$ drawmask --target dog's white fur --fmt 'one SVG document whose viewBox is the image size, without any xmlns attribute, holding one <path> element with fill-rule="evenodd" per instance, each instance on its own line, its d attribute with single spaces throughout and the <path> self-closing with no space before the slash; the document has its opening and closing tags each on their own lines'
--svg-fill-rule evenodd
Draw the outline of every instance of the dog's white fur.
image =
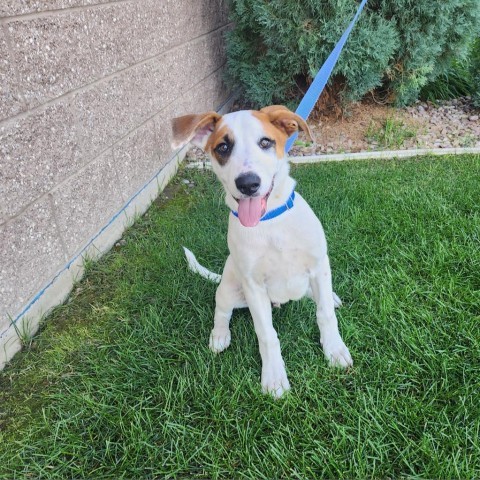
<svg viewBox="0 0 480 480">
<path fill-rule="evenodd" d="M 221 352 L 230 345 L 231 337 L 229 324 L 233 309 L 248 307 L 252 315 L 262 361 L 261 383 L 263 391 L 279 397 L 290 388 L 277 334 L 272 324 L 272 304 L 280 304 L 307 296 L 313 298 L 317 305 L 316 315 L 324 354 L 332 366 L 349 367 L 352 363 L 352 358 L 340 335 L 334 308 L 340 301 L 333 292 L 327 245 L 322 225 L 302 196 L 296 192 L 294 207 L 274 219 L 259 222 L 255 227 L 245 227 L 235 215 L 229 215 L 228 238 L 229 254 L 221 277 L 200 266 L 191 252 L 186 252 L 191 268 L 211 280 L 220 281 L 216 294 L 216 304 L 213 329 L 210 336 L 209 346 L 215 352 Z M 173 124 L 175 147 L 191 142 L 205 150 L 211 156 L 213 169 L 226 191 L 226 204 L 233 210 L 238 210 L 238 200 L 247 196 L 238 190 L 235 181 L 241 174 L 254 172 L 262 181 L 255 195 L 265 196 L 274 183 L 266 204 L 269 211 L 285 204 L 296 183 L 289 175 L 289 166 L 284 150 L 286 139 L 300 127 L 309 134 L 308 127 L 301 118 L 281 106 L 272 106 L 258 111 L 240 111 L 221 116 L 213 112 L 174 119 Z M 227 134 L 234 144 L 226 159 L 219 156 L 215 149 L 225 140 Z M 262 148 L 259 141 L 265 137 L 275 142 L 271 148 Z"/>
</svg>

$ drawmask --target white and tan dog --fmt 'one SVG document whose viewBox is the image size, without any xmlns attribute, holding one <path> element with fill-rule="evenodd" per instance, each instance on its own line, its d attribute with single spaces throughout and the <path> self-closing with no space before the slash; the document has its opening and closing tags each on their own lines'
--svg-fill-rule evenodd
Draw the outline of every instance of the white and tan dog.
<svg viewBox="0 0 480 480">
<path fill-rule="evenodd" d="M 174 147 L 180 147 L 190 142 L 203 149 L 211 158 L 213 169 L 226 191 L 226 203 L 233 213 L 229 216 L 228 238 L 229 254 L 221 277 L 203 268 L 190 252 L 186 250 L 190 267 L 207 278 L 220 282 L 216 294 L 216 304 L 213 329 L 210 336 L 210 348 L 215 352 L 220 352 L 229 346 L 231 339 L 229 324 L 233 309 L 248 307 L 252 315 L 262 361 L 261 383 L 263 391 L 279 397 L 290 388 L 277 334 L 272 324 L 272 304 L 280 304 L 307 296 L 313 298 L 317 306 L 317 321 L 324 353 L 331 366 L 349 367 L 352 363 L 351 356 L 340 335 L 334 308 L 341 303 L 332 290 L 331 274 L 325 236 L 320 222 L 304 199 L 294 191 L 295 182 L 289 175 L 289 165 L 284 149 L 287 138 L 300 129 L 310 135 L 309 128 L 302 118 L 282 106 L 270 106 L 258 111 L 239 111 L 222 116 L 214 112 L 180 117 L 173 120 Z"/>
</svg>

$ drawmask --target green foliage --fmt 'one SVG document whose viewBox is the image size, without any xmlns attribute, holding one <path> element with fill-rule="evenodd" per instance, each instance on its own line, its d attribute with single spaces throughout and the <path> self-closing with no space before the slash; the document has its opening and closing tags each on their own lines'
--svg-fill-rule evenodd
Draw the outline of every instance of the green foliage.
<svg viewBox="0 0 480 480">
<path fill-rule="evenodd" d="M 446 100 L 469 95 L 473 95 L 476 106 L 480 106 L 480 42 L 478 38 L 472 41 L 468 57 L 464 60 L 458 60 L 454 58 L 449 68 L 438 76 L 434 81 L 428 84 L 421 90 L 420 97 L 423 100 L 429 100 L 434 102 L 437 100 Z"/>
<path fill-rule="evenodd" d="M 473 102 L 476 107 L 480 108 L 480 37 L 477 37 L 473 45 L 473 46 L 470 58 L 470 72 L 472 80 L 472 90 Z"/>
<path fill-rule="evenodd" d="M 331 81 L 340 81 L 344 86 L 342 97 L 347 101 L 361 98 L 366 92 L 380 87 L 385 90 L 389 99 L 399 105 L 407 104 L 417 99 L 422 87 L 447 71 L 454 57 L 459 60 L 467 58 L 469 43 L 480 27 L 480 2 L 476 0 L 450 0 L 441 2 L 402 0 L 389 1 L 371 0 L 367 5 L 351 35 L 333 73 Z M 326 59 L 359 5 L 351 0 L 231 0 L 231 15 L 236 27 L 228 34 L 228 58 L 229 77 L 232 82 L 242 85 L 247 99 L 260 106 L 279 102 L 297 104 L 305 87 Z"/>
<path fill-rule="evenodd" d="M 472 90 L 472 79 L 469 70 L 469 65 L 465 62 L 461 63 L 454 61 L 450 69 L 440 75 L 432 82 L 423 87 L 419 95 L 421 100 L 427 100 L 435 103 L 438 100 L 448 100 L 471 94 Z"/>
<path fill-rule="evenodd" d="M 367 139 L 376 141 L 381 147 L 389 149 L 401 147 L 407 139 L 415 137 L 416 133 L 416 130 L 408 126 L 400 119 L 399 119 L 392 116 L 385 119 L 380 126 L 376 125 L 374 121 L 371 122 L 367 130 L 366 135 Z"/>
</svg>

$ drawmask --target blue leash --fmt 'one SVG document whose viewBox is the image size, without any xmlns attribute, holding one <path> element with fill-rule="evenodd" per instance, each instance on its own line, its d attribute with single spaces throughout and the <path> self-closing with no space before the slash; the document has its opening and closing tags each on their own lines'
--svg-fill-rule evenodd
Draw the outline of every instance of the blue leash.
<svg viewBox="0 0 480 480">
<path fill-rule="evenodd" d="M 300 116 L 306 121 L 325 86 L 334 68 L 348 37 L 365 5 L 367 0 L 363 0 L 357 10 L 357 12 L 340 39 L 327 59 L 316 75 L 312 83 L 297 108 L 295 113 Z M 272 211 L 266 213 L 259 221 L 265 221 L 276 217 L 293 207 L 294 195 L 293 191 L 291 195 L 285 204 Z M 286 153 L 290 150 L 298 134 L 296 133 L 288 139 L 285 148 Z M 231 210 L 234 216 L 238 217 L 238 212 Z"/>
<path fill-rule="evenodd" d="M 351 31 L 364 7 L 367 0 L 363 0 L 358 8 L 357 12 L 340 39 L 327 59 L 316 75 L 312 83 L 297 108 L 295 113 L 302 117 L 305 121 L 307 119 L 324 88 L 333 70 Z M 285 151 L 288 152 L 291 148 L 298 135 L 296 132 L 294 135 L 289 138 L 286 144 Z"/>
</svg>

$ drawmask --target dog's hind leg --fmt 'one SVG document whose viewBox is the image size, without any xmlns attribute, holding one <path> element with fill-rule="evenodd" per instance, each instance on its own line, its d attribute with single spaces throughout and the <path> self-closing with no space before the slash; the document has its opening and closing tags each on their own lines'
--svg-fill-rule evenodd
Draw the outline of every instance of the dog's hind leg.
<svg viewBox="0 0 480 480">
<path fill-rule="evenodd" d="M 334 308 L 340 308 L 342 305 L 342 301 L 338 295 L 334 292 L 333 293 L 332 291 L 333 295 Z M 309 298 L 313 300 L 315 300 L 311 287 L 309 287 L 309 288 L 306 295 Z M 276 306 L 278 305 L 273 305 Z"/>
<path fill-rule="evenodd" d="M 320 341 L 323 347 L 324 354 L 331 365 L 345 367 L 351 366 L 353 363 L 351 356 L 340 335 L 338 328 L 338 324 L 334 309 L 334 295 L 332 290 L 331 273 L 328 255 L 321 261 L 320 261 L 314 276 L 310 280 L 313 297 L 317 305 L 317 322 L 320 332 Z"/>
<path fill-rule="evenodd" d="M 231 339 L 231 335 L 229 325 L 233 309 L 247 307 L 241 284 L 237 279 L 233 263 L 233 261 L 229 255 L 226 262 L 221 280 L 216 292 L 216 303 L 214 321 L 214 326 L 211 332 L 209 342 L 209 347 L 213 352 L 218 353 L 224 350 L 230 345 Z"/>
<path fill-rule="evenodd" d="M 341 300 L 335 292 L 333 292 L 333 296 L 334 306 L 336 308 L 338 308 L 342 306 L 342 302 Z"/>
</svg>

